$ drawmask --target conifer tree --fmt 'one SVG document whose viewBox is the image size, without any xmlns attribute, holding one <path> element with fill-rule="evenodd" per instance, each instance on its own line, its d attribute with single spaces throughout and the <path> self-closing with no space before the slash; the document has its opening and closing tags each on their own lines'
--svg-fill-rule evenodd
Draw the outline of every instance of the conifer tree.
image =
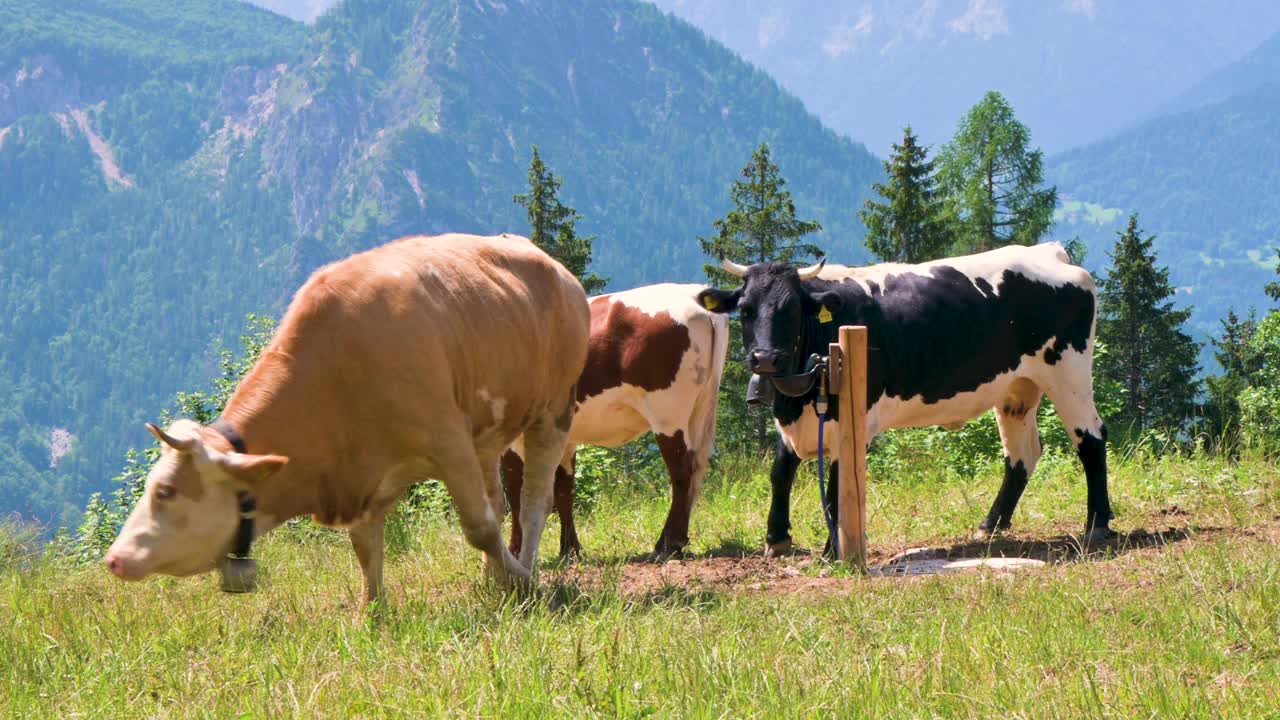
<svg viewBox="0 0 1280 720">
<path fill-rule="evenodd" d="M 1239 399 L 1242 392 L 1253 385 L 1253 380 L 1261 365 L 1261 358 L 1251 345 L 1257 329 L 1256 313 L 1251 310 L 1248 317 L 1243 320 L 1237 316 L 1233 309 L 1229 309 L 1226 318 L 1221 320 L 1222 331 L 1220 337 L 1210 339 L 1214 349 L 1214 357 L 1223 370 L 1222 374 L 1206 378 L 1209 420 L 1214 431 L 1218 433 L 1231 431 L 1239 427 L 1240 411 Z"/>
<path fill-rule="evenodd" d="M 766 262 L 791 262 L 822 254 L 818 246 L 800 241 L 804 237 L 822 229 L 818 222 L 798 219 L 792 199 L 777 165 L 773 163 L 768 145 L 763 142 L 753 153 L 751 160 L 741 171 L 742 179 L 734 182 L 729 192 L 733 207 L 725 217 L 714 221 L 716 235 L 710 238 L 698 237 L 702 251 L 716 261 L 704 265 L 704 271 L 713 282 L 722 287 L 735 287 L 739 281 L 721 268 L 717 258 L 722 256 L 743 264 Z"/>
<path fill-rule="evenodd" d="M 1112 254 L 1112 265 L 1101 287 L 1097 335 L 1110 351 L 1099 361 L 1099 371 L 1103 378 L 1117 382 L 1123 391 L 1123 401 L 1118 417 L 1111 419 L 1112 425 L 1137 431 L 1154 428 L 1178 431 L 1193 417 L 1195 406 L 1198 344 L 1182 329 L 1191 312 L 1190 308 L 1176 309 L 1171 299 L 1175 289 L 1169 284 L 1168 268 L 1157 266 L 1152 246 L 1154 237 L 1143 238 L 1135 214 L 1130 217 L 1126 231 L 1120 233 Z"/>
<path fill-rule="evenodd" d="M 1000 92 L 991 91 L 962 118 L 955 136 L 939 153 L 939 177 L 956 237 L 958 252 L 978 252 L 1011 244 L 1032 245 L 1039 241 L 1050 228 L 1057 196 L 1055 187 L 1041 188 L 1043 155 L 1039 149 L 1032 149 L 1029 129 L 1016 119 L 1012 107 Z"/>
<path fill-rule="evenodd" d="M 937 160 L 927 159 L 928 149 L 918 144 L 918 140 L 909 125 L 904 128 L 903 143 L 894 145 L 892 153 L 884 165 L 888 183 L 874 183 L 873 188 L 885 202 L 868 199 L 859 214 L 867 230 L 866 247 L 883 261 L 914 263 L 940 258 L 948 253 L 951 243 L 935 175 Z"/>
<path fill-rule="evenodd" d="M 526 208 L 530 226 L 530 240 L 560 262 L 579 279 L 588 295 L 600 291 L 607 285 L 608 279 L 587 271 L 592 255 L 592 246 L 595 236 L 577 236 L 574 226 L 581 217 L 574 208 L 562 204 L 556 197 L 562 181 L 542 162 L 536 144 L 532 149 L 532 156 L 528 172 L 529 192 L 513 196 L 513 201 Z"/>
<path fill-rule="evenodd" d="M 741 179 L 732 184 L 729 192 L 733 207 L 725 217 L 714 221 L 716 234 L 710 238 L 698 237 L 702 251 L 716 261 L 703 267 L 712 284 L 721 287 L 736 287 L 741 280 L 723 270 L 718 261 L 721 256 L 743 264 L 766 262 L 793 262 L 809 259 L 823 253 L 819 246 L 801 241 L 805 236 L 822 229 L 818 222 L 798 219 L 793 201 L 778 167 L 773 163 L 767 143 L 761 144 L 741 172 Z M 771 408 L 748 408 L 744 393 L 751 375 L 744 365 L 740 322 L 733 318 L 730 322 L 729 354 L 721 387 L 719 437 L 724 446 L 765 448 L 769 440 L 769 430 L 772 426 Z"/>
</svg>

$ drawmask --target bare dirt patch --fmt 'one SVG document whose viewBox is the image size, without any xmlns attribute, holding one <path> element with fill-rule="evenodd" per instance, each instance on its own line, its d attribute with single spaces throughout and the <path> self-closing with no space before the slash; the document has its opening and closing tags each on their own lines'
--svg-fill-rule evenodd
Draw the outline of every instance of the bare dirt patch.
<svg viewBox="0 0 1280 720">
<path fill-rule="evenodd" d="M 868 577 L 846 575 L 809 550 L 778 558 L 767 558 L 757 553 L 713 551 L 703 555 L 660 561 L 638 557 L 619 563 L 580 563 L 556 572 L 554 579 L 588 589 L 615 583 L 623 596 L 663 596 L 675 588 L 685 592 L 718 591 L 775 594 L 846 592 L 863 582 L 908 582 L 921 575 L 892 572 L 894 562 L 901 562 L 906 548 L 871 548 L 868 563 L 879 570 Z M 1227 537 L 1251 537 L 1272 542 L 1280 541 L 1280 521 L 1263 526 L 1240 528 L 1183 526 L 1158 530 L 1138 529 L 1086 547 L 1073 535 L 1042 536 L 1022 535 L 967 541 L 943 541 L 914 545 L 911 559 L 964 560 L 984 558 L 1020 558 L 1041 562 L 1047 567 L 1083 562 L 1106 564 L 1119 558 L 1166 552 L 1198 542 Z M 1005 572 L 1009 570 L 978 567 L 983 572 Z M 1037 572 L 1036 567 L 1018 572 Z"/>
</svg>

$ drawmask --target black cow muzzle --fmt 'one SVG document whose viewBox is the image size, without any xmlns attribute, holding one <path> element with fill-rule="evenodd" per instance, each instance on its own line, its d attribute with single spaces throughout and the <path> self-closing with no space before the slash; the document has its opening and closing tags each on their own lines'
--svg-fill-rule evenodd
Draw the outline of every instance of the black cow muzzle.
<svg viewBox="0 0 1280 720">
<path fill-rule="evenodd" d="M 769 376 L 781 372 L 781 368 L 785 367 L 790 356 L 789 353 L 756 349 L 749 353 L 747 360 L 748 369 L 757 375 Z"/>
</svg>

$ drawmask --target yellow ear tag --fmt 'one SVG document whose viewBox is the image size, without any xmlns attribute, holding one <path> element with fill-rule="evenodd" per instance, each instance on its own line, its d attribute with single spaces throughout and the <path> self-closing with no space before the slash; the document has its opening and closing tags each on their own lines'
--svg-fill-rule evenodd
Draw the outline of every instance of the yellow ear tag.
<svg viewBox="0 0 1280 720">
<path fill-rule="evenodd" d="M 830 310 L 825 306 L 823 306 L 817 316 L 819 320 L 823 324 L 831 322 L 833 320 L 833 316 Z"/>
<path fill-rule="evenodd" d="M 702 304 L 707 310 L 714 311 L 719 307 L 720 303 L 717 297 L 710 295 L 704 295 L 702 298 Z"/>
</svg>

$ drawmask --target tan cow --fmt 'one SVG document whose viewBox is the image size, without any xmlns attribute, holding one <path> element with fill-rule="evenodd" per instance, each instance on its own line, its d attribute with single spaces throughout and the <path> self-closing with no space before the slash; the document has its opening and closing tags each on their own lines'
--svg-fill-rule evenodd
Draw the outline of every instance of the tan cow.
<svg viewBox="0 0 1280 720">
<path fill-rule="evenodd" d="M 164 431 L 150 427 L 163 444 L 161 458 L 147 478 L 145 492 L 104 560 L 116 577 L 135 581 L 150 574 L 189 575 L 217 568 L 234 544 L 244 544 L 293 517 L 310 514 L 318 523 L 347 529 L 364 574 L 364 600 L 373 601 L 381 593 L 384 517 L 411 484 L 427 478 L 441 478 L 451 494 L 468 542 L 485 553 L 488 570 L 502 583 L 529 579 L 551 501 L 553 474 L 564 449 L 574 406 L 574 387 L 587 357 L 589 314 L 585 293 L 573 275 L 523 237 L 442 236 L 405 238 L 318 269 L 296 295 L 271 342 L 231 396 L 220 420 L 209 427 L 181 419 Z M 502 539 L 503 493 L 498 477 L 499 455 L 522 434 L 528 447 L 529 479 L 522 496 L 523 544 L 519 560 L 506 549 Z M 256 520 L 239 521 L 237 506 L 256 499 Z"/>
<path fill-rule="evenodd" d="M 570 434 L 570 443 L 555 478 L 555 507 L 561 522 L 560 554 L 564 556 L 581 552 L 573 517 L 574 479 L 573 451 L 578 443 L 617 447 L 652 429 L 670 475 L 672 504 L 654 553 L 661 556 L 679 553 L 687 546 L 691 508 L 699 495 L 714 443 L 719 389 L 727 351 L 728 333 L 726 317 L 705 310 L 696 300 L 702 285 L 659 284 L 590 298 L 591 333 L 587 363 L 577 389 L 578 408 Z M 523 475 L 523 449 L 518 441 L 501 459 L 513 511 L 518 511 Z M 517 512 L 512 526 L 511 551 L 519 552 L 523 538 Z"/>
</svg>

